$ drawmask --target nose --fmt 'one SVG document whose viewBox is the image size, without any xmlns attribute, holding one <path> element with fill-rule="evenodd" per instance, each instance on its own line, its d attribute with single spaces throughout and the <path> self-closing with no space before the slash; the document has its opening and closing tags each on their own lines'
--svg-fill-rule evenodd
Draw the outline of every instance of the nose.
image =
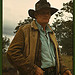
<svg viewBox="0 0 75 75">
<path fill-rule="evenodd" d="M 49 16 L 49 14 L 45 14 L 45 16 Z"/>
<path fill-rule="evenodd" d="M 49 17 L 50 19 L 50 15 L 48 14 L 43 15 L 46 17 Z"/>
</svg>

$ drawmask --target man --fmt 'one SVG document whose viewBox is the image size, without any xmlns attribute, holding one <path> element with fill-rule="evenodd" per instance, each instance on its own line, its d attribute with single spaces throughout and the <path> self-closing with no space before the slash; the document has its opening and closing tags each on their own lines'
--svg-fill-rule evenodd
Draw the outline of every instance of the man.
<svg viewBox="0 0 75 75">
<path fill-rule="evenodd" d="M 57 41 L 56 40 L 54 33 L 50 26 L 48 24 L 50 18 L 54 13 L 58 11 L 58 9 L 54 8 L 51 7 L 49 2 L 48 2 L 45 0 L 41 0 L 37 2 L 35 6 L 35 10 L 30 9 L 29 12 L 29 16 L 36 19 L 35 20 L 34 22 L 33 20 L 31 24 L 24 25 L 26 26 L 21 26 L 15 36 L 12 42 L 9 47 L 7 54 L 7 56 L 11 64 L 19 71 L 20 75 L 61 75 L 59 74 L 66 75 L 71 75 L 71 73 L 62 63 L 60 57 L 60 52 Z"/>
</svg>

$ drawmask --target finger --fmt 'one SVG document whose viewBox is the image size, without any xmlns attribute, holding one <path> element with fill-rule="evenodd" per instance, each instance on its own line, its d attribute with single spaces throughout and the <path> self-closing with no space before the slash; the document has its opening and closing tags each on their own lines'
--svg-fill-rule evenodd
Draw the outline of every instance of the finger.
<svg viewBox="0 0 75 75">
<path fill-rule="evenodd" d="M 69 75 L 72 75 L 72 73 L 69 73 Z"/>
</svg>

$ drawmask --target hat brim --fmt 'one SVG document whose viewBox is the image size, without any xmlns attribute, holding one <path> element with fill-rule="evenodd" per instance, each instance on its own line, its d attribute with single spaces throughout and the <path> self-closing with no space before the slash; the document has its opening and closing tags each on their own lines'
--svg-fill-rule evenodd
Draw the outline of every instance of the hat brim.
<svg viewBox="0 0 75 75">
<path fill-rule="evenodd" d="M 32 9 L 31 8 L 28 12 L 29 16 L 33 18 L 35 18 L 34 14 L 36 11 Z M 51 16 L 59 10 L 57 9 L 52 7 L 50 9 L 49 7 L 51 14 Z"/>
</svg>

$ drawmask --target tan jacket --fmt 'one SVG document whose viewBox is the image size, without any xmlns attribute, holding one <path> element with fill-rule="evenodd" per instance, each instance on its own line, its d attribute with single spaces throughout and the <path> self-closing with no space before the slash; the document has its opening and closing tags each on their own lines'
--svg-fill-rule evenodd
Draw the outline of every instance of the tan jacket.
<svg viewBox="0 0 75 75">
<path fill-rule="evenodd" d="M 39 31 L 35 23 L 35 21 L 31 21 L 33 22 L 30 24 L 25 25 L 21 27 L 20 28 L 16 34 L 8 49 L 7 54 L 8 59 L 11 64 L 18 70 L 19 70 L 19 71 L 21 75 L 35 75 L 35 73 L 37 66 L 35 63 L 36 62 L 35 59 L 36 49 L 38 49 L 37 46 L 38 48 L 37 43 L 39 41 L 36 41 L 40 38 L 38 37 L 39 35 Z M 55 48 L 56 62 L 56 69 L 57 71 L 56 75 L 59 75 L 60 71 L 62 74 L 66 69 L 63 65 L 62 67 L 62 63 L 60 57 L 60 50 L 59 50 L 57 41 L 53 31 L 49 25 L 48 25 L 50 29 L 51 29 L 53 33 L 49 33 L 51 39 L 54 44 Z"/>
</svg>

